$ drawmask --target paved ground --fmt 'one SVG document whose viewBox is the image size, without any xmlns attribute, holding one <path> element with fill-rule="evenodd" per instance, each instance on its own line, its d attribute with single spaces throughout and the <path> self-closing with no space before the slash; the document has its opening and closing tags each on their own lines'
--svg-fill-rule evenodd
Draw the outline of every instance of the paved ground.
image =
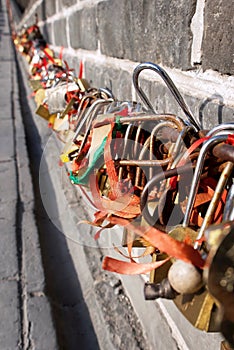
<svg viewBox="0 0 234 350">
<path fill-rule="evenodd" d="M 15 58 L 10 35 L 5 4 L 3 1 L 0 8 L 0 79 L 1 83 L 0 104 L 1 108 L 0 117 L 0 208 L 1 233 L 0 256 L 0 307 L 1 311 L 0 328 L 0 349 L 6 350 L 19 349 L 33 349 L 36 344 L 40 344 L 40 349 L 57 349 L 57 341 L 51 313 L 51 308 L 47 298 L 44 293 L 45 282 L 38 239 L 37 229 L 34 217 L 34 198 L 25 140 L 24 128 L 22 122 Z"/>
<path fill-rule="evenodd" d="M 58 349 L 73 350 L 149 349 L 192 350 L 199 348 L 203 350 L 219 350 L 220 339 L 219 335 L 207 335 L 193 329 L 170 303 L 143 302 L 143 282 L 142 278 L 123 277 L 101 271 L 101 261 L 104 251 L 93 244 L 82 245 L 84 237 L 92 236 L 91 228 L 81 226 L 79 232 L 76 225 L 81 219 L 89 218 L 90 211 L 67 179 L 63 180 L 64 169 L 60 170 L 58 166 L 59 144 L 44 121 L 33 113 L 35 106 L 33 100 L 29 98 L 30 92 L 23 60 L 15 55 L 12 45 L 4 0 L 0 1 L 0 107 L 0 214 L 1 230 L 0 259 L 0 350 L 54 350 Z"/>
</svg>

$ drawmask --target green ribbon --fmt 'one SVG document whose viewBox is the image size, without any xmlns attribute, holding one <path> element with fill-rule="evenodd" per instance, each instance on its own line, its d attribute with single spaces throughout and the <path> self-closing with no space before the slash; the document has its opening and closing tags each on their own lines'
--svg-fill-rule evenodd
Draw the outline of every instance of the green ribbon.
<svg viewBox="0 0 234 350">
<path fill-rule="evenodd" d="M 91 163 L 81 177 L 72 174 L 72 171 L 70 171 L 70 175 L 69 177 L 71 181 L 75 184 L 80 185 L 87 185 L 88 181 L 88 178 L 90 173 L 94 168 L 97 161 L 104 153 L 104 149 L 107 139 L 107 135 L 103 140 L 101 144 L 95 153 L 94 157 Z"/>
</svg>

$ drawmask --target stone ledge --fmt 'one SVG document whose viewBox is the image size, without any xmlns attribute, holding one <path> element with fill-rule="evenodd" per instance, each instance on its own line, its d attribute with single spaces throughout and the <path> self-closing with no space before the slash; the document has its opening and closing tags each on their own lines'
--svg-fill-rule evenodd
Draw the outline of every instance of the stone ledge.
<svg viewBox="0 0 234 350">
<path fill-rule="evenodd" d="M 203 73 L 199 72 L 184 72 L 166 67 L 165 70 L 169 75 L 177 87 L 195 117 L 201 124 L 203 128 L 209 129 L 218 124 L 233 121 L 234 107 L 234 78 L 227 76 L 223 77 L 212 72 L 207 72 Z M 64 57 L 77 72 L 80 60 L 84 62 L 86 77 L 94 87 L 107 87 L 111 89 L 118 100 L 136 100 L 140 101 L 132 84 L 132 74 L 134 69 L 138 63 L 131 61 L 107 57 L 98 53 L 85 50 L 80 50 L 64 49 Z M 140 76 L 140 83 L 156 110 L 160 113 L 173 113 L 184 117 L 184 114 L 167 87 L 159 76 L 151 71 L 146 72 L 142 72 Z M 57 52 L 59 52 L 59 48 L 51 46 Z"/>
</svg>

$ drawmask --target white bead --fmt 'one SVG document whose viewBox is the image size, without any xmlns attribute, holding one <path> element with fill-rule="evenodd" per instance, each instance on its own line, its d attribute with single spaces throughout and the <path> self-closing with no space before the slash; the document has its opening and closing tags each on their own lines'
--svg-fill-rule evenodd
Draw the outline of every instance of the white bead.
<svg viewBox="0 0 234 350">
<path fill-rule="evenodd" d="M 171 285 L 178 293 L 183 294 L 191 294 L 197 291 L 201 288 L 203 283 L 202 276 L 201 272 L 194 266 L 181 260 L 176 260 L 170 268 L 168 274 L 168 278 Z"/>
</svg>

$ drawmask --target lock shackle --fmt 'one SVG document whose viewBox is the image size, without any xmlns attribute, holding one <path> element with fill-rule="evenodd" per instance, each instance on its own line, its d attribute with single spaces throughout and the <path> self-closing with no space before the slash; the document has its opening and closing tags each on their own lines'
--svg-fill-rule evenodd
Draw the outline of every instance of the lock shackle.
<svg viewBox="0 0 234 350">
<path fill-rule="evenodd" d="M 107 100 L 102 99 L 98 99 L 95 101 L 93 103 L 89 108 L 86 115 L 85 115 L 81 121 L 78 125 L 76 131 L 75 129 L 75 133 L 73 137 L 73 142 L 75 142 L 82 128 L 85 124 L 87 122 L 89 122 L 90 125 L 90 121 L 87 119 L 89 118 L 91 114 L 95 112 L 95 109 L 98 109 L 100 105 L 104 105 L 113 102 L 113 99 L 109 98 L 111 99 L 105 99 Z M 92 119 L 91 120 L 92 122 Z"/>
<path fill-rule="evenodd" d="M 133 78 L 133 83 L 137 93 L 141 99 L 150 110 L 154 113 L 155 113 L 155 111 L 151 103 L 146 95 L 142 89 L 139 85 L 139 75 L 143 70 L 147 69 L 152 70 L 158 74 L 159 74 L 171 92 L 188 119 L 191 125 L 198 131 L 200 130 L 200 126 L 199 126 L 186 103 L 173 82 L 169 76 L 163 68 L 156 64 L 150 62 L 146 62 L 138 65 L 134 70 L 132 80 Z"/>
<path fill-rule="evenodd" d="M 99 88 L 100 93 L 102 93 L 106 95 L 108 99 L 109 98 L 113 99 L 114 102 L 115 98 L 112 91 L 106 87 L 107 88 Z"/>
<path fill-rule="evenodd" d="M 216 145 L 227 140 L 228 136 L 229 135 L 218 135 L 212 137 L 206 141 L 204 143 L 200 151 L 194 173 L 192 181 L 189 195 L 183 222 L 182 225 L 183 227 L 187 227 L 189 224 L 190 219 L 193 208 L 195 202 L 195 198 L 198 190 L 199 184 L 199 179 L 202 173 L 203 166 L 207 155 L 208 151 Z"/>
<path fill-rule="evenodd" d="M 154 219 L 154 215 L 150 214 L 147 204 L 148 198 L 151 191 L 160 181 L 176 176 L 184 174 L 188 172 L 191 172 L 191 164 L 185 164 L 185 165 L 175 168 L 164 171 L 166 172 L 161 172 L 148 181 L 143 190 L 141 195 L 140 204 L 141 212 L 144 218 L 150 226 L 155 226 L 156 221 L 157 221 L 155 217 Z"/>
<path fill-rule="evenodd" d="M 223 222 L 228 221 L 234 221 L 234 184 L 232 184 L 227 195 L 226 202 L 224 207 L 223 216 Z"/>
<path fill-rule="evenodd" d="M 207 136 L 213 136 L 219 133 L 219 132 L 223 132 L 221 133 L 224 134 L 224 132 L 228 134 L 229 134 L 231 130 L 234 130 L 234 123 L 232 122 L 228 122 L 230 123 L 226 123 L 220 124 L 211 129 L 206 135 Z"/>
</svg>

